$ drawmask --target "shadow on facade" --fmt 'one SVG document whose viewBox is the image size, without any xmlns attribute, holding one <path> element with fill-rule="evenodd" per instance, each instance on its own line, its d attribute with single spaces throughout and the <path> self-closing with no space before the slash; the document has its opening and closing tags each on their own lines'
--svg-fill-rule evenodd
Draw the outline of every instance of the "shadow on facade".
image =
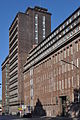
<svg viewBox="0 0 80 120">
<path fill-rule="evenodd" d="M 44 110 L 42 105 L 39 99 L 37 99 L 36 105 L 33 111 L 32 112 L 33 117 L 46 116 L 46 111 Z"/>
<path fill-rule="evenodd" d="M 72 116 L 75 117 L 80 117 L 80 88 L 78 89 L 74 89 L 74 102 L 71 102 L 68 107 L 68 116 L 69 114 L 72 118 Z"/>
<path fill-rule="evenodd" d="M 69 102 L 71 101 L 66 102 L 65 107 L 65 116 L 68 117 L 80 117 L 80 88 L 78 89 L 74 89 L 74 102 Z"/>
</svg>

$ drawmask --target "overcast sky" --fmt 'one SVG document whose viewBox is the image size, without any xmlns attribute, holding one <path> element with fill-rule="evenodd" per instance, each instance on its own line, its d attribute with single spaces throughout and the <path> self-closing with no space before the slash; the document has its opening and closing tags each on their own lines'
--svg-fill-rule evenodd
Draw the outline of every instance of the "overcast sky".
<svg viewBox="0 0 80 120">
<path fill-rule="evenodd" d="M 0 0 L 0 82 L 2 82 L 2 76 L 1 65 L 3 61 L 4 61 L 6 56 L 8 55 L 9 51 L 9 28 L 17 13 L 17 12 L 21 11 L 22 12 L 26 12 L 24 11 L 28 8 L 26 7 L 30 7 L 39 6 L 44 7 L 48 9 L 48 11 L 52 13 L 51 22 L 51 29 L 52 31 L 60 24 L 70 15 L 79 7 L 80 7 L 80 0 Z M 0 87 L 0 100 L 2 95 L 2 90 Z"/>
</svg>

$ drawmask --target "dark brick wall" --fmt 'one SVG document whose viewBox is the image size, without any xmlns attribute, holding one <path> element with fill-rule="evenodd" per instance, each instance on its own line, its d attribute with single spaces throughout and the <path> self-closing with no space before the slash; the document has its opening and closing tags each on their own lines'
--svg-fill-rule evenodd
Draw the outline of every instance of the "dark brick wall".
<svg viewBox="0 0 80 120">
<path fill-rule="evenodd" d="M 34 91 L 34 95 L 33 99 L 34 103 L 34 109 L 38 98 L 40 100 L 41 104 L 42 104 L 44 109 L 45 109 L 48 116 L 56 116 L 57 114 L 61 114 L 62 110 L 61 101 L 61 96 L 66 96 L 67 102 L 68 102 L 72 103 L 74 99 L 74 88 L 79 89 L 80 85 L 80 80 L 78 81 L 77 75 L 79 75 L 79 79 L 80 78 L 80 74 L 79 72 L 80 70 L 73 66 L 73 71 L 71 65 L 69 65 L 70 69 L 68 71 L 68 63 L 66 67 L 66 73 L 64 68 L 62 73 L 62 66 L 66 63 L 61 63 L 61 61 L 60 61 L 62 59 L 71 63 L 71 61 L 74 61 L 74 64 L 77 65 L 77 61 L 76 63 L 77 57 L 79 61 L 79 66 L 78 66 L 80 69 L 80 37 L 75 36 L 77 37 L 72 41 L 64 46 L 60 48 L 54 53 L 53 53 L 43 61 L 42 61 L 38 64 L 34 66 L 33 80 L 34 86 L 33 85 Z M 25 100 L 25 104 L 30 104 L 27 102 L 31 101 L 31 99 L 29 95 L 30 91 L 30 86 L 28 85 L 30 78 L 29 76 L 30 70 L 24 73 L 24 84 L 25 88 L 24 91 L 28 91 L 25 94 L 24 99 L 25 99 L 27 95 L 29 100 L 26 102 Z M 71 53 L 71 48 L 72 46 L 73 53 Z M 66 51 L 66 56 L 65 58 L 64 51 Z M 61 53 L 61 57 L 60 60 L 59 60 L 59 56 Z M 59 68 L 61 68 L 60 71 L 60 75 L 59 72 Z M 60 86 L 59 81 L 61 81 L 61 85 Z M 65 79 L 67 79 L 67 82 L 65 82 Z M 77 49 L 77 44 L 78 46 L 78 52 Z M 54 87 L 54 82 L 55 84 L 55 90 Z M 73 77 L 73 82 L 72 79 L 72 75 Z M 69 48 L 69 52 L 68 54 L 68 50 Z M 56 57 L 57 55 L 57 59 L 56 61 Z M 57 83 L 58 81 L 58 85 L 57 87 Z M 70 83 L 69 81 L 70 78 Z M 63 84 L 62 82 L 63 79 Z M 67 83 L 67 88 L 66 86 Z M 58 105 L 57 103 L 58 100 Z M 77 83 L 79 82 L 79 84 Z M 61 86 L 61 90 L 60 88 Z"/>
<path fill-rule="evenodd" d="M 9 65 L 9 58 L 5 59 L 4 63 L 2 64 L 2 112 L 5 113 L 6 108 L 9 105 L 7 104 L 7 106 L 6 106 L 6 95 L 5 94 L 7 94 L 7 96 L 9 96 L 9 66 L 7 67 L 7 71 L 6 71 L 6 65 Z M 6 86 L 7 86 L 7 91 L 6 91 Z M 7 79 L 7 83 L 6 83 L 6 79 Z M 7 93 L 6 93 L 7 92 Z"/>
</svg>

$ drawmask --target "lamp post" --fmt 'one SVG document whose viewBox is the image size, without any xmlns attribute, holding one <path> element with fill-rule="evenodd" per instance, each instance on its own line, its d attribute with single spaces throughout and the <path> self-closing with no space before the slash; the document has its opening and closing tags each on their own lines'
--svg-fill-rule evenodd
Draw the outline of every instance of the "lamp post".
<svg viewBox="0 0 80 120">
<path fill-rule="evenodd" d="M 60 60 L 63 62 L 67 64 L 71 64 L 72 65 L 78 69 L 80 68 L 78 67 L 74 64 L 64 60 Z"/>
</svg>

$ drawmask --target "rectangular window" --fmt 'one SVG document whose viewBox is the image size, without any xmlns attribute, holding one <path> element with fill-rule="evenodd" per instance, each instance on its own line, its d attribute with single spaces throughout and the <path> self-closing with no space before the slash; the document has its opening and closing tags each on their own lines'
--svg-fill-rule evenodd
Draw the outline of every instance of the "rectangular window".
<svg viewBox="0 0 80 120">
<path fill-rule="evenodd" d="M 56 64 L 58 60 L 57 58 L 57 54 L 56 56 Z"/>
<path fill-rule="evenodd" d="M 69 57 L 69 48 L 67 48 L 67 54 Z"/>
<path fill-rule="evenodd" d="M 33 68 L 31 68 L 30 71 L 30 76 L 34 75 L 33 74 Z"/>
<path fill-rule="evenodd" d="M 61 59 L 60 58 L 61 54 L 59 52 L 59 62 Z"/>
<path fill-rule="evenodd" d="M 59 74 L 61 74 L 61 67 L 59 67 Z"/>
<path fill-rule="evenodd" d="M 77 84 L 79 87 L 79 75 L 77 75 Z"/>
<path fill-rule="evenodd" d="M 62 89 L 64 89 L 64 80 L 62 80 Z"/>
<path fill-rule="evenodd" d="M 61 90 L 61 81 L 59 81 L 59 90 Z"/>
<path fill-rule="evenodd" d="M 77 57 L 77 67 L 79 67 L 79 59 Z"/>
<path fill-rule="evenodd" d="M 58 80 L 57 82 L 57 91 L 58 89 Z"/>
<path fill-rule="evenodd" d="M 73 47 L 71 46 L 70 45 L 71 49 L 71 55 L 73 55 Z"/>
<path fill-rule="evenodd" d="M 62 73 L 64 73 L 64 67 L 65 67 L 63 63 L 62 68 Z"/>
<path fill-rule="evenodd" d="M 79 49 L 78 42 L 76 43 L 76 47 L 77 53 Z"/>
<path fill-rule="evenodd" d="M 65 89 L 67 89 L 67 79 L 65 79 Z"/>
<path fill-rule="evenodd" d="M 56 89 L 55 84 L 55 81 L 53 86 L 55 87 L 53 88 L 55 92 Z"/>
<path fill-rule="evenodd" d="M 72 93 L 72 102 L 74 102 L 74 93 Z"/>
<path fill-rule="evenodd" d="M 70 78 L 68 78 L 68 88 L 70 88 Z"/>
<path fill-rule="evenodd" d="M 64 50 L 64 58 L 66 58 L 66 50 Z"/>
<path fill-rule="evenodd" d="M 67 72 L 67 64 L 65 64 L 65 72 Z"/>
<path fill-rule="evenodd" d="M 35 41 L 37 45 L 38 43 L 38 14 L 35 14 Z"/>
<path fill-rule="evenodd" d="M 45 16 L 43 16 L 43 39 L 45 39 Z"/>
<path fill-rule="evenodd" d="M 68 64 L 68 71 L 70 71 L 70 64 Z"/>
<path fill-rule="evenodd" d="M 61 52 L 61 59 L 63 59 L 63 52 Z"/>
<path fill-rule="evenodd" d="M 73 79 L 73 75 L 72 78 L 72 88 L 74 86 Z"/>
<path fill-rule="evenodd" d="M 71 64 L 72 67 L 72 71 L 73 69 L 73 61 L 71 61 L 72 66 Z"/>
</svg>

